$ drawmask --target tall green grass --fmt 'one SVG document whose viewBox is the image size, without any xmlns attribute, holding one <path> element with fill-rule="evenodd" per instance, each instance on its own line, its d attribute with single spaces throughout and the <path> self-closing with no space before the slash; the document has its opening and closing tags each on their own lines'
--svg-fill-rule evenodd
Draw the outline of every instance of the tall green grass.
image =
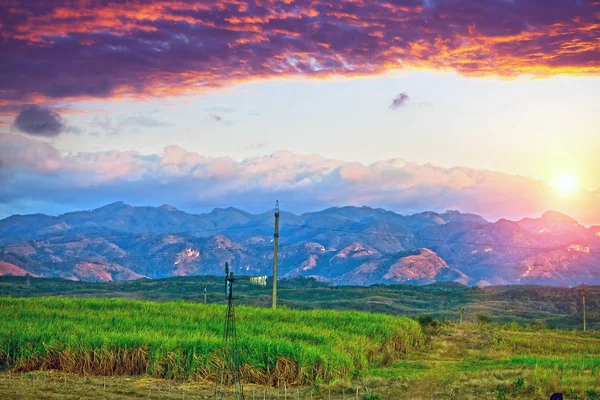
<svg viewBox="0 0 600 400">
<path fill-rule="evenodd" d="M 21 371 L 40 369 L 54 369 L 83 374 L 120 375 L 149 374 L 156 377 L 198 376 L 212 379 L 218 368 L 226 306 L 179 302 L 158 303 L 110 299 L 23 298 L 0 298 L 0 368 Z M 422 342 L 423 336 L 419 324 L 408 318 L 348 311 L 315 310 L 303 311 L 282 308 L 276 310 L 239 306 L 236 310 L 238 340 L 241 352 L 242 374 L 247 381 L 266 384 L 293 383 L 307 383 L 352 375 L 369 366 L 387 362 L 409 352 Z"/>
</svg>

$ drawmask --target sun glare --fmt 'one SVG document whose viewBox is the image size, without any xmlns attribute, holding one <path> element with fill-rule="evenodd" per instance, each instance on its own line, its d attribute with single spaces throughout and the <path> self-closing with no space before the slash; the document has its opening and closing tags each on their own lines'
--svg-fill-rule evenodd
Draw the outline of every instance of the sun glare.
<svg viewBox="0 0 600 400">
<path fill-rule="evenodd" d="M 575 193 L 578 187 L 577 179 L 573 175 L 565 174 L 561 174 L 556 178 L 555 182 L 555 186 L 558 192 L 563 195 L 571 195 Z"/>
</svg>

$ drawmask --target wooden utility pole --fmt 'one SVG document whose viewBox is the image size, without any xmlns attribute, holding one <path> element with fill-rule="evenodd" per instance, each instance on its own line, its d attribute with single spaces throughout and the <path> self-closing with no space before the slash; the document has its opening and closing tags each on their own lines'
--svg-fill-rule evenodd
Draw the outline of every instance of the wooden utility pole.
<svg viewBox="0 0 600 400">
<path fill-rule="evenodd" d="M 278 234 L 279 226 L 279 204 L 276 200 L 275 214 L 274 241 L 273 269 L 273 285 L 272 304 L 272 308 L 276 310 L 277 302 L 277 276 L 278 254 L 278 244 L 279 232 Z"/>
<path fill-rule="evenodd" d="M 583 315 L 583 327 L 584 333 L 586 330 L 586 313 L 585 294 L 585 285 L 583 282 L 582 287 L 582 297 Z"/>
</svg>

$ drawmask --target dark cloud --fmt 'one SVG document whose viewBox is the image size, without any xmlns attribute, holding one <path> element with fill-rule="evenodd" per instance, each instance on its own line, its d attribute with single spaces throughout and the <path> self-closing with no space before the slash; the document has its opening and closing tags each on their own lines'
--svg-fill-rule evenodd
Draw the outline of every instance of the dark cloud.
<svg viewBox="0 0 600 400">
<path fill-rule="evenodd" d="M 397 95 L 392 101 L 391 105 L 388 107 L 391 109 L 397 109 L 404 106 L 408 101 L 409 100 L 409 96 L 404 92 L 402 92 Z"/>
<path fill-rule="evenodd" d="M 219 122 L 223 122 L 224 120 L 225 119 L 221 116 L 217 114 L 211 114 L 213 113 L 209 114 L 209 118 L 214 121 Z"/>
<path fill-rule="evenodd" d="M 251 80 L 279 77 L 344 75 L 348 76 L 378 74 L 390 69 L 408 67 L 455 70 L 463 74 L 511 76 L 522 74 L 544 75 L 561 74 L 600 74 L 600 56 L 598 20 L 600 1 L 580 0 L 547 2 L 484 0 L 461 1 L 451 0 L 408 0 L 356 1 L 294 0 L 275 3 L 258 0 L 209 0 L 201 2 L 178 0 L 92 2 L 93 8 L 72 0 L 33 2 L 29 0 L 11 0 L 11 7 L 0 8 L 2 67 L 0 71 L 0 104 L 55 99 L 90 98 L 133 95 L 143 97 L 176 95 Z"/>
<path fill-rule="evenodd" d="M 229 126 L 232 125 L 232 121 L 219 114 L 214 113 L 210 113 L 208 116 L 209 119 L 217 123 Z"/>
<path fill-rule="evenodd" d="M 56 112 L 50 109 L 41 107 L 36 105 L 31 105 L 24 108 L 16 117 L 13 124 L 14 128 L 23 133 L 26 133 L 31 135 L 47 137 L 55 137 L 64 132 L 67 128 L 67 127 L 61 116 Z"/>
</svg>

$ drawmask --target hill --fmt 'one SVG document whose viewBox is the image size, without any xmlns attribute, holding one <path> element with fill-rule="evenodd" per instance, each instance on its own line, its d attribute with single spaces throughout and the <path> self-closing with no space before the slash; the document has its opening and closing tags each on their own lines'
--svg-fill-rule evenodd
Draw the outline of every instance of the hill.
<svg viewBox="0 0 600 400">
<path fill-rule="evenodd" d="M 410 316 L 430 315 L 441 320 L 458 321 L 461 308 L 466 310 L 462 320 L 476 322 L 478 313 L 485 315 L 497 323 L 517 322 L 524 325 L 535 323 L 554 328 L 582 329 L 582 314 L 581 287 L 574 288 L 526 285 L 472 287 L 450 282 L 418 286 L 405 284 L 364 286 L 333 286 L 308 277 L 280 280 L 278 287 L 278 300 L 280 305 L 295 309 L 320 309 L 349 310 Z M 178 277 L 157 280 L 145 279 L 131 281 L 98 283 L 52 279 L 17 277 L 0 277 L 0 296 L 25 297 L 55 296 L 87 298 L 91 297 L 165 301 L 181 300 L 197 302 L 203 302 L 203 291 L 206 283 L 208 303 L 224 303 L 223 288 L 223 278 L 216 276 Z M 271 305 L 271 282 L 265 287 L 250 284 L 246 277 L 239 277 L 236 299 L 240 305 L 267 307 Z M 600 286 L 586 286 L 587 325 L 589 329 L 600 329 Z"/>
<path fill-rule="evenodd" d="M 428 212 L 410 215 L 401 215 L 387 210 L 364 207 L 340 207 L 299 215 L 281 212 L 279 270 L 282 277 L 313 277 L 325 282 L 354 285 L 409 283 L 458 282 L 470 285 L 511 284 L 578 285 L 582 283 L 600 284 L 600 227 L 586 228 L 567 216 L 556 212 L 546 212 L 539 218 L 527 218 L 520 221 L 500 220 L 492 223 L 477 215 L 450 211 L 442 213 Z M 92 281 L 107 281 L 215 274 L 220 274 L 226 260 L 236 274 L 270 274 L 272 267 L 273 216 L 271 212 L 253 214 L 234 208 L 217 208 L 207 214 L 190 214 L 167 205 L 159 207 L 136 207 L 118 202 L 94 210 L 74 212 L 56 216 L 36 215 L 16 215 L 0 220 L 0 274 L 24 275 Z"/>
</svg>

